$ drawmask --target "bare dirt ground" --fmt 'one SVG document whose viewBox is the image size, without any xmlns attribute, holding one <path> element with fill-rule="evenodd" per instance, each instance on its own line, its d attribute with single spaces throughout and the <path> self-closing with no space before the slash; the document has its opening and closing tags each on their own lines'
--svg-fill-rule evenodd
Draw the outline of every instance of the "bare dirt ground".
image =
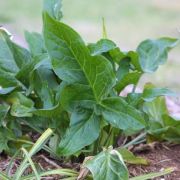
<svg viewBox="0 0 180 180">
<path fill-rule="evenodd" d="M 174 170 L 174 172 L 170 174 L 160 178 L 156 178 L 156 180 L 180 180 L 180 145 L 171 145 L 167 146 L 162 144 L 160 144 L 154 149 L 152 149 L 136 153 L 135 152 L 136 155 L 144 157 L 149 160 L 150 164 L 149 166 L 140 166 L 134 165 L 129 166 L 130 175 L 133 176 L 140 175 L 151 172 L 155 172 L 164 170 L 164 169 L 172 167 Z"/>
<path fill-rule="evenodd" d="M 155 147 L 144 150 L 144 148 L 142 151 L 134 152 L 137 156 L 140 156 L 146 158 L 150 163 L 151 164 L 147 166 L 137 165 L 129 165 L 128 167 L 130 174 L 131 178 L 132 177 L 149 173 L 154 172 L 158 172 L 170 167 L 174 169 L 174 172 L 168 175 L 163 176 L 159 178 L 154 178 L 154 180 L 180 180 L 180 145 L 173 145 L 161 144 L 157 143 Z M 43 171 L 52 169 L 63 168 L 67 168 L 74 169 L 78 171 L 80 170 L 80 164 L 77 164 L 63 163 L 59 161 L 52 160 L 47 154 L 43 154 L 41 153 L 39 154 L 33 158 L 33 161 L 36 162 Z M 10 159 L 4 156 L 1 156 L 0 163 L 0 171 L 5 171 L 9 163 Z M 11 172 L 12 173 L 14 173 L 16 169 L 19 165 L 20 163 L 20 159 L 18 159 L 14 162 L 14 166 Z M 56 176 L 44 178 L 47 180 L 56 180 L 60 179 L 60 176 Z M 25 173 L 27 174 L 32 173 L 32 172 L 31 168 L 27 169 Z"/>
</svg>

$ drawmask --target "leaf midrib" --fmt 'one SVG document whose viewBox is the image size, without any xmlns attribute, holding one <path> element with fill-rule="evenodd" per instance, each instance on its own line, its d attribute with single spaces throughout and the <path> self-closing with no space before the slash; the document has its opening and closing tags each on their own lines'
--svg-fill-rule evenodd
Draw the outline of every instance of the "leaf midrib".
<svg viewBox="0 0 180 180">
<path fill-rule="evenodd" d="M 95 97 L 95 98 L 98 103 L 98 98 L 97 97 L 94 89 L 92 84 L 91 83 L 91 82 L 88 77 L 88 75 L 87 75 L 85 70 L 83 66 L 79 63 L 79 61 L 72 48 L 70 44 L 69 46 L 67 42 L 63 40 L 68 47 L 72 53 L 76 60 L 76 61 L 81 68 L 83 72 L 83 73 L 85 76 L 85 77 L 90 85 L 91 88 Z M 89 54 L 88 57 L 89 55 L 88 59 L 92 58 L 91 57 Z M 85 58 L 83 63 L 85 64 L 86 63 L 85 60 Z"/>
<path fill-rule="evenodd" d="M 66 45 L 71 52 L 74 57 L 73 59 L 75 59 L 75 60 L 78 64 L 82 71 L 88 83 L 91 88 L 96 101 L 97 102 L 99 102 L 98 98 L 95 92 L 95 88 L 94 90 L 93 85 L 90 80 L 85 70 L 79 61 L 79 58 L 77 58 L 76 54 L 69 43 L 65 40 L 65 38 L 60 37 L 56 34 L 55 33 L 56 38 L 57 36 L 59 40 L 60 38 Z M 67 27 L 66 26 L 66 25 L 56 20 L 51 19 L 51 17 L 49 17 L 53 23 L 57 28 L 58 29 L 59 29 L 59 25 L 62 26 L 64 26 L 65 28 L 63 28 L 63 32 L 64 30 Z M 91 61 L 92 59 L 90 58 L 92 58 L 90 54 L 89 52 L 88 54 L 88 50 L 85 45 L 83 45 L 86 50 L 86 55 L 88 56 L 88 60 Z M 86 62 L 84 57 L 84 59 L 83 64 L 87 63 Z M 46 12 L 46 20 L 48 15 Z M 83 39 L 82 42 L 77 42 L 79 43 L 83 43 Z M 75 31 L 70 28 L 73 32 Z M 62 29 L 60 30 L 62 31 Z M 46 21 L 47 23 L 47 20 Z"/>
</svg>

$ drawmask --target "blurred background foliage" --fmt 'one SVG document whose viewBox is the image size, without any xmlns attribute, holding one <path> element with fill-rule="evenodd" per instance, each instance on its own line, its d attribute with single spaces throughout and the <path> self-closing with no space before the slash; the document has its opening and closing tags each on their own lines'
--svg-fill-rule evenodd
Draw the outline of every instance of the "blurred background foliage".
<svg viewBox="0 0 180 180">
<path fill-rule="evenodd" d="M 108 37 L 114 41 L 124 50 L 136 49 L 137 45 L 143 40 L 149 38 L 156 38 L 164 36 L 180 37 L 180 0 L 105 0 L 63 0 L 63 12 L 64 16 L 63 21 L 69 24 L 77 30 L 82 36 L 86 42 L 96 42 L 102 35 L 102 17 L 105 17 Z M 24 30 L 41 32 L 42 23 L 41 20 L 42 0 L 0 0 L 0 25 L 5 27 L 15 36 L 14 39 L 22 45 L 26 45 L 24 41 L 23 34 Z M 167 87 L 180 92 L 180 44 L 170 54 L 168 63 L 160 68 L 153 76 L 149 75 L 145 75 L 141 80 L 140 86 L 142 86 L 145 81 L 153 81 L 158 86 Z"/>
</svg>

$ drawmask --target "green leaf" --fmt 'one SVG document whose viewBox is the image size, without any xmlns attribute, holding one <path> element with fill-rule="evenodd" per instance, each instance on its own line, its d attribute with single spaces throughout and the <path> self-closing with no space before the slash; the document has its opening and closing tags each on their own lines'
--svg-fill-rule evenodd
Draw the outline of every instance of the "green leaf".
<svg viewBox="0 0 180 180">
<path fill-rule="evenodd" d="M 152 85 L 146 85 L 143 92 L 142 97 L 144 100 L 149 102 L 154 100 L 156 97 L 163 96 L 177 96 L 175 95 L 177 94 L 172 91 L 166 88 L 161 88 L 149 87 L 147 87 Z"/>
<path fill-rule="evenodd" d="M 14 136 L 11 130 L 8 129 L 4 127 L 0 127 L 0 153 L 3 151 L 8 151 L 9 149 L 8 145 L 9 139 L 10 141 L 13 137 L 14 139 Z"/>
<path fill-rule="evenodd" d="M 2 69 L 0 69 L 0 86 L 1 84 L 2 88 L 6 88 L 20 86 L 20 84 L 16 78 L 15 79 L 15 74 L 10 72 L 5 71 Z"/>
<path fill-rule="evenodd" d="M 68 26 L 64 24 L 54 20 L 46 13 L 44 13 L 44 35 L 46 47 L 50 56 L 52 60 L 52 65 L 55 72 L 59 78 L 68 83 L 72 84 L 74 83 L 86 85 L 90 87 L 97 102 L 98 102 L 104 97 L 108 95 L 111 89 L 115 83 L 115 78 L 112 66 L 108 60 L 102 56 L 91 56 L 88 49 L 79 35 L 72 29 Z"/>
<path fill-rule="evenodd" d="M 29 127 L 39 133 L 43 133 L 43 131 L 47 129 L 48 127 L 49 129 L 51 119 L 46 117 L 44 116 L 46 115 L 42 116 L 41 114 L 38 116 L 35 115 L 32 109 L 30 112 L 34 115 L 32 117 L 28 117 L 19 119 L 19 122 L 21 122 Z"/>
<path fill-rule="evenodd" d="M 73 113 L 71 117 L 70 127 L 67 131 L 65 135 L 62 139 L 58 148 L 58 153 L 65 156 L 74 154 L 75 153 L 80 150 L 86 146 L 91 144 L 92 143 L 98 138 L 100 129 L 100 122 L 99 117 L 94 114 L 94 112 L 84 109 L 79 109 L 74 112 Z"/>
<path fill-rule="evenodd" d="M 169 113 L 167 109 L 166 103 L 164 97 L 159 97 L 150 102 L 145 102 L 143 105 L 143 111 L 147 114 L 149 119 L 148 124 L 148 133 L 154 138 L 158 140 L 167 140 L 167 141 L 179 143 L 180 135 L 180 121 L 174 119 L 168 115 Z"/>
<path fill-rule="evenodd" d="M 51 17 L 57 20 L 60 20 L 62 17 L 63 16 L 61 11 L 62 3 L 61 5 L 62 0 L 44 0 L 44 3 L 43 10 L 48 13 Z"/>
<path fill-rule="evenodd" d="M 117 70 L 116 74 L 118 81 L 122 80 L 124 76 L 128 74 L 130 69 L 130 60 L 126 58 L 122 60 L 121 60 L 119 64 L 119 66 Z"/>
<path fill-rule="evenodd" d="M 148 133 L 150 137 L 150 139 L 157 141 L 163 141 L 165 140 L 169 142 L 176 143 L 180 143 L 180 133 L 179 129 L 180 126 L 178 126 L 178 128 L 175 127 L 168 126 L 166 127 L 158 126 L 154 124 L 156 123 L 152 122 L 150 125 L 150 127 L 148 131 Z"/>
<path fill-rule="evenodd" d="M 33 90 L 39 96 L 46 107 L 47 107 L 50 102 L 46 100 L 48 99 L 50 100 L 51 95 L 52 97 L 53 92 L 59 85 L 57 78 L 52 69 L 51 63 L 49 58 L 47 54 L 41 54 L 43 55 L 36 56 L 33 62 L 30 63 L 20 70 L 16 77 L 24 83 L 28 88 L 28 92 L 27 90 L 26 94 L 30 94 Z"/>
<path fill-rule="evenodd" d="M 142 93 L 128 93 L 127 97 L 126 98 L 127 103 L 132 106 L 138 108 L 139 105 L 143 104 L 142 95 Z"/>
<path fill-rule="evenodd" d="M 54 96 L 53 92 L 59 85 L 58 81 L 57 83 L 57 78 L 52 69 L 51 63 L 49 58 L 47 54 L 43 54 L 43 55 L 36 56 L 33 62 L 30 63 L 22 69 L 20 71 L 16 77 L 22 81 L 22 82 L 28 86 L 29 86 L 27 94 L 31 93 L 33 91 L 40 97 L 42 102 L 43 102 L 43 106 L 47 108 L 55 106 L 54 105 Z"/>
<path fill-rule="evenodd" d="M 30 61 L 31 61 L 31 57 L 28 51 L 25 49 L 17 45 L 13 42 L 10 40 L 10 36 L 2 29 L 0 29 L 0 66 L 3 71 L 15 74 L 16 73 L 20 70 L 18 69 L 24 66 L 24 65 Z"/>
<path fill-rule="evenodd" d="M 126 58 L 126 53 L 122 52 L 119 47 L 117 47 L 115 48 L 110 50 L 109 53 L 109 54 L 113 60 L 115 62 L 119 64 L 121 60 L 124 60 L 122 59 Z"/>
<path fill-rule="evenodd" d="M 10 35 L 6 33 L 6 31 L 2 29 L 0 29 L 0 85 L 4 88 L 20 86 L 22 86 L 22 85 L 15 77 L 16 73 L 18 73 L 19 69 L 20 68 L 21 68 L 31 61 L 31 56 L 29 52 L 25 49 L 12 42 L 10 38 Z"/>
<path fill-rule="evenodd" d="M 48 55 L 42 54 L 44 55 L 38 55 L 40 56 L 33 57 L 33 60 L 25 65 L 26 66 L 22 67 L 16 75 L 16 78 L 24 84 L 24 85 L 29 86 L 30 82 L 30 76 L 33 70 L 37 69 L 37 67 L 39 67 L 41 65 L 42 61 L 46 60 L 47 56 Z"/>
<path fill-rule="evenodd" d="M 128 52 L 118 64 L 119 64 L 119 68 L 118 66 L 116 77 L 117 75 L 117 80 L 118 80 L 115 87 L 116 91 L 119 93 L 128 85 L 132 84 L 136 86 L 142 74 L 142 72 L 140 70 L 139 66 L 137 62 L 137 56 L 135 52 L 131 51 L 129 52 Z M 131 70 L 133 69 L 134 71 Z"/>
<path fill-rule="evenodd" d="M 137 132 L 145 127 L 145 122 L 140 112 L 133 107 L 129 105 L 128 104 L 127 102 L 120 97 L 111 97 L 113 98 L 108 98 L 102 101 L 101 105 L 102 109 L 102 114 L 105 120 L 111 124 L 112 126 L 123 130 L 128 134 L 133 134 Z"/>
<path fill-rule="evenodd" d="M 180 120 L 178 120 L 168 115 L 164 114 L 163 117 L 164 126 L 173 126 L 177 128 L 178 128 L 179 125 L 180 127 Z"/>
<path fill-rule="evenodd" d="M 0 127 L 3 126 L 4 122 L 4 118 L 5 119 L 10 108 L 10 106 L 6 104 L 0 104 Z"/>
<path fill-rule="evenodd" d="M 147 73 L 151 73 L 157 70 L 159 66 L 160 65 L 164 64 L 167 60 L 168 56 L 168 51 L 173 48 L 177 44 L 178 40 L 176 39 L 164 37 L 156 40 L 151 40 L 149 39 L 144 41 L 138 46 L 137 51 L 139 55 L 139 60 L 142 70 Z"/>
<path fill-rule="evenodd" d="M 62 109 L 60 105 L 61 104 L 57 104 L 57 105 L 51 108 L 38 109 L 30 111 L 32 112 L 32 113 L 38 116 L 44 117 L 48 117 L 52 118 L 53 117 L 57 117 L 57 115 L 61 113 Z"/>
<path fill-rule="evenodd" d="M 19 117 L 31 117 L 32 115 L 31 110 L 32 110 L 34 106 L 34 102 L 30 99 L 26 97 L 26 96 L 19 92 L 15 92 L 13 93 L 8 97 L 7 102 L 10 102 L 8 103 L 12 104 L 10 113 L 11 113 L 12 116 Z"/>
<path fill-rule="evenodd" d="M 56 152 L 59 142 L 59 137 L 56 133 L 53 137 L 51 137 L 48 144 L 50 149 L 55 152 Z"/>
<path fill-rule="evenodd" d="M 138 72 L 142 72 L 142 70 L 139 60 L 139 56 L 137 52 L 133 51 L 129 51 L 126 56 L 130 59 L 132 65 L 134 66 L 135 70 L 140 71 Z"/>
<path fill-rule="evenodd" d="M 44 58 L 42 57 L 43 58 L 42 61 L 41 61 L 35 66 L 33 70 L 36 71 L 39 77 L 39 80 L 43 82 L 47 82 L 48 86 L 49 87 L 54 90 L 59 86 L 59 83 L 56 76 L 53 71 L 52 68 L 51 62 L 48 56 L 45 55 Z"/>
<path fill-rule="evenodd" d="M 143 110 L 148 116 L 150 121 L 153 121 L 158 122 L 163 125 L 162 115 L 164 114 L 168 114 L 167 106 L 166 105 L 165 98 L 163 97 L 159 97 L 150 102 L 145 102 L 143 105 Z"/>
<path fill-rule="evenodd" d="M 15 90 L 16 87 L 15 87 L 1 88 L 0 86 L 0 95 L 5 95 L 10 93 L 14 90 Z"/>
<path fill-rule="evenodd" d="M 132 84 L 135 85 L 137 84 L 142 74 L 143 73 L 137 72 L 131 72 L 129 73 L 125 75 L 124 75 L 122 79 L 118 81 L 115 87 L 116 91 L 119 93 L 128 85 Z"/>
<path fill-rule="evenodd" d="M 92 91 L 89 86 L 80 84 L 70 84 L 72 85 L 68 85 L 63 88 L 62 89 L 61 96 L 60 100 L 63 107 L 65 109 L 71 112 L 77 107 L 79 106 L 90 109 L 94 109 L 93 108 L 95 104 L 95 99 L 93 95 Z"/>
<path fill-rule="evenodd" d="M 136 157 L 132 152 L 125 148 L 119 148 L 118 151 L 121 155 L 123 157 L 124 161 L 130 164 L 143 165 L 147 165 L 149 164 L 148 160 L 142 157 Z"/>
<path fill-rule="evenodd" d="M 178 143 L 179 145 L 180 141 L 180 129 L 179 131 L 180 125 L 176 126 L 178 127 L 172 127 L 170 126 L 165 128 L 167 129 L 162 135 L 161 139 L 164 140 L 169 141 L 167 142 Z"/>
<path fill-rule="evenodd" d="M 12 41 L 10 39 L 6 39 L 6 41 L 11 51 L 11 52 L 13 55 L 14 60 L 19 69 L 20 69 L 30 62 L 31 62 L 32 58 L 31 60 L 31 55 L 29 51 L 26 49 L 16 44 Z"/>
<path fill-rule="evenodd" d="M 128 172 L 127 168 L 124 163 L 122 158 L 118 151 L 109 149 L 102 152 L 96 156 L 91 160 L 89 160 L 85 163 L 85 167 L 86 167 L 91 171 L 94 180 L 116 180 L 128 180 Z"/>
<path fill-rule="evenodd" d="M 33 32 L 34 33 L 31 33 L 27 31 L 25 31 L 25 37 L 27 42 L 32 55 L 35 56 L 37 56 L 42 54 L 47 53 L 47 50 L 46 50 L 43 38 L 41 34 Z"/>
<path fill-rule="evenodd" d="M 55 86 L 57 87 L 58 86 L 58 82 L 57 84 L 56 79 L 51 69 L 49 69 L 41 67 L 42 68 L 39 68 L 32 73 L 31 80 L 31 89 L 35 91 L 40 98 L 43 104 L 43 108 L 45 108 L 45 109 L 54 107 L 55 103 L 55 99 L 54 94 L 52 87 Z"/>
<path fill-rule="evenodd" d="M 166 114 L 163 114 L 161 119 L 162 119 L 163 122 L 160 124 L 154 122 L 150 122 L 149 127 L 148 133 L 154 137 L 159 140 L 165 140 L 170 142 L 179 143 L 180 141 L 180 120 L 177 120 L 170 116 Z"/>
<path fill-rule="evenodd" d="M 102 39 L 100 40 L 96 43 L 95 44 L 93 43 L 89 44 L 88 47 L 92 56 L 101 55 L 101 54 L 109 52 L 111 50 L 116 48 L 117 47 L 115 43 L 113 41 L 106 39 Z"/>
</svg>

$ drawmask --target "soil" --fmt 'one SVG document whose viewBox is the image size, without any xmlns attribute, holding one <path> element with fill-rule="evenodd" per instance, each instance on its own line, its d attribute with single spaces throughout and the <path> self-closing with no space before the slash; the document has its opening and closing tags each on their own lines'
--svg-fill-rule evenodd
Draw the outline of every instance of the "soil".
<svg viewBox="0 0 180 180">
<path fill-rule="evenodd" d="M 172 167 L 174 170 L 174 172 L 170 174 L 160 178 L 156 178 L 153 180 L 180 180 L 180 145 L 168 145 L 160 144 L 154 148 L 149 148 L 149 150 L 146 149 L 142 150 L 142 153 L 139 149 L 139 152 L 135 152 L 136 155 L 143 157 L 149 160 L 150 164 L 151 165 L 146 166 L 136 165 L 130 165 L 129 167 L 130 175 L 133 176 L 141 175 L 146 173 L 155 172 L 161 171 L 167 168 Z"/>
<path fill-rule="evenodd" d="M 128 165 L 129 173 L 130 171 L 130 176 L 133 177 L 138 175 L 142 175 L 148 173 L 154 172 L 158 172 L 170 167 L 174 169 L 174 172 L 168 175 L 163 176 L 165 177 L 156 178 L 153 180 L 180 180 L 180 145 L 171 144 L 171 145 L 157 143 L 155 145 L 147 147 L 147 145 L 142 145 L 135 147 L 133 147 L 132 151 L 133 151 L 135 155 L 143 157 L 147 159 L 151 163 L 147 166 L 137 165 Z M 69 164 L 67 163 L 65 164 L 59 161 L 56 161 L 52 159 L 48 156 L 49 155 L 44 153 L 40 153 L 34 157 L 33 161 L 37 163 L 42 170 L 47 170 L 61 168 L 68 168 L 73 169 L 79 171 L 80 169 L 80 164 Z M 7 167 L 10 160 L 10 158 L 3 156 L 1 156 L 0 163 L 0 171 L 4 171 Z M 14 164 L 14 168 L 13 168 L 11 173 L 14 173 L 16 169 L 19 165 L 21 161 L 17 159 Z M 53 176 L 47 178 L 50 179 L 56 180 L 60 179 L 60 176 Z M 28 174 L 32 172 L 32 170 L 28 168 L 24 174 Z"/>
</svg>

